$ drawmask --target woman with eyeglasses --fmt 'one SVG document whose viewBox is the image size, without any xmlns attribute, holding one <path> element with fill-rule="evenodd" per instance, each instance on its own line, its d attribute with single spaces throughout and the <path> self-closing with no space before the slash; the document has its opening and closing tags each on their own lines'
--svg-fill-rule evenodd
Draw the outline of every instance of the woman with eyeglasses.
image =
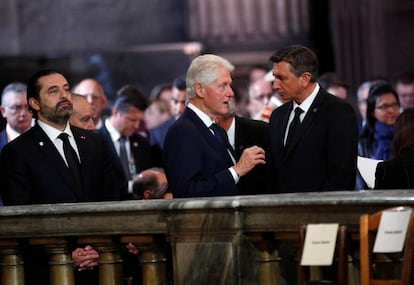
<svg viewBox="0 0 414 285">
<path fill-rule="evenodd" d="M 370 88 L 367 101 L 366 122 L 359 139 L 358 146 L 358 155 L 364 157 L 379 160 L 388 160 L 392 158 L 392 143 L 394 132 L 394 125 L 400 112 L 400 107 L 398 95 L 391 85 L 388 83 L 379 83 L 374 85 Z M 356 190 L 369 189 L 360 177 L 357 180 Z"/>
</svg>

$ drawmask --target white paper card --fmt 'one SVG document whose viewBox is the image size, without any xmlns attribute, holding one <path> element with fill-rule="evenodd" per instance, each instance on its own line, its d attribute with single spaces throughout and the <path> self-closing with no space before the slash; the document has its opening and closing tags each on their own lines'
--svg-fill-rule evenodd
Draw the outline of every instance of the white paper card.
<svg viewBox="0 0 414 285">
<path fill-rule="evenodd" d="M 373 250 L 374 253 L 382 253 L 401 252 L 403 249 L 409 221 L 411 214 L 411 209 L 406 211 L 385 211 L 382 213 L 380 222 Z"/>
<path fill-rule="evenodd" d="M 373 189 L 375 185 L 375 176 L 377 164 L 383 160 L 377 160 L 358 156 L 357 161 L 357 166 L 360 174 L 363 179 L 367 185 L 370 189 Z"/>
<path fill-rule="evenodd" d="M 301 265 L 306 266 L 316 266 L 331 265 L 333 261 L 333 257 L 335 248 L 336 240 L 338 229 L 338 224 L 308 224 L 307 227 L 304 247 L 302 256 L 301 261 Z"/>
</svg>

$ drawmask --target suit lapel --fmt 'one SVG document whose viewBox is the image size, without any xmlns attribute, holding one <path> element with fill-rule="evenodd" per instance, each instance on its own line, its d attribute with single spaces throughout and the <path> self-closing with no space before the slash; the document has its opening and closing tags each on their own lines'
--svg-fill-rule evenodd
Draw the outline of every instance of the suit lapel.
<svg viewBox="0 0 414 285">
<path fill-rule="evenodd" d="M 228 165 L 233 165 L 233 161 L 232 161 L 228 152 L 225 146 L 219 142 L 218 141 L 214 136 L 210 130 L 195 113 L 191 109 L 187 108 L 186 107 L 187 114 L 188 119 L 192 121 L 196 127 L 201 133 L 208 145 L 212 146 L 212 148 L 217 154 L 226 159 Z M 184 115 L 186 112 L 184 112 L 183 117 Z"/>
<path fill-rule="evenodd" d="M 318 93 L 311 105 L 302 122 L 299 127 L 298 127 L 294 137 L 293 136 L 292 142 L 286 150 L 285 153 L 285 158 L 287 158 L 292 151 L 298 144 L 303 138 L 306 134 L 311 128 L 314 123 L 317 116 L 321 107 L 324 97 L 325 93 L 321 92 L 322 88 Z M 293 101 L 292 104 L 293 106 Z"/>
<path fill-rule="evenodd" d="M 74 182 L 71 176 L 70 170 L 67 167 L 65 162 L 53 143 L 42 129 L 36 124 L 33 128 L 33 136 L 35 143 L 39 150 L 44 156 L 46 160 L 50 161 L 50 162 L 61 176 L 61 177 L 64 182 L 73 193 L 80 199 L 79 194 L 74 189 Z"/>
</svg>

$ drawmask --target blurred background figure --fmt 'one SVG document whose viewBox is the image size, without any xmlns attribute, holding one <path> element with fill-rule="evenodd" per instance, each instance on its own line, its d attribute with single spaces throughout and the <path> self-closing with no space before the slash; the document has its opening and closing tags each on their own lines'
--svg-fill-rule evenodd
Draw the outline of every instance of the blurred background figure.
<svg viewBox="0 0 414 285">
<path fill-rule="evenodd" d="M 148 131 L 157 127 L 171 118 L 171 114 L 168 102 L 162 99 L 154 99 L 147 108 L 144 113 L 144 119 L 146 128 Z"/>
<path fill-rule="evenodd" d="M 375 189 L 414 189 L 414 108 L 409 108 L 399 115 L 395 124 L 394 135 L 392 149 L 394 158 L 388 161 L 380 162 L 377 166 L 375 184 Z"/>
<path fill-rule="evenodd" d="M 256 80 L 263 79 L 268 71 L 269 69 L 270 68 L 264 65 L 256 64 L 251 67 L 249 71 L 249 84 L 250 84 L 256 81 Z"/>
<path fill-rule="evenodd" d="M 170 102 L 172 93 L 172 84 L 170 83 L 163 83 L 155 86 L 153 88 L 150 93 L 150 97 L 149 98 L 150 100 L 161 99 L 167 102 L 168 103 Z"/>
<path fill-rule="evenodd" d="M 360 134 L 364 126 L 366 122 L 366 117 L 367 101 L 370 87 L 373 85 L 372 81 L 366 81 L 362 83 L 361 83 L 358 88 L 356 94 L 357 99 L 358 113 L 359 122 L 358 126 L 359 132 Z"/>
<path fill-rule="evenodd" d="M 365 157 L 381 160 L 389 159 L 392 157 L 391 148 L 394 130 L 394 125 L 399 114 L 399 100 L 397 94 L 390 84 L 383 83 L 373 85 L 370 89 L 367 103 L 366 122 L 359 140 L 359 155 Z"/>
<path fill-rule="evenodd" d="M 339 98 L 346 100 L 348 99 L 348 87 L 346 83 L 342 80 L 340 80 L 336 74 L 331 72 L 328 72 L 321 75 L 318 81 L 321 87 L 328 91 L 328 93 L 329 93 Z"/>
<path fill-rule="evenodd" d="M 396 80 L 395 85 L 395 89 L 399 97 L 400 107 L 401 105 L 401 111 L 406 109 L 409 108 L 413 108 L 414 106 L 414 72 L 408 72 L 408 71 L 399 75 Z"/>
<path fill-rule="evenodd" d="M 13 140 L 21 134 L 30 129 L 33 123 L 32 114 L 29 110 L 27 100 L 27 86 L 24 84 L 19 82 L 11 83 L 5 87 L 2 93 L 0 110 L 2 115 L 7 121 L 6 126 L 4 130 L 0 132 L 0 152 L 5 144 Z"/>
<path fill-rule="evenodd" d="M 174 80 L 172 86 L 172 91 L 171 98 L 168 102 L 170 109 L 170 113 L 171 117 L 167 120 L 158 126 L 149 130 L 149 139 L 152 150 L 154 162 L 156 166 L 161 166 L 164 146 L 164 141 L 168 130 L 173 123 L 181 116 L 184 111 L 186 104 L 187 95 L 185 78 L 179 77 Z"/>
<path fill-rule="evenodd" d="M 114 166 L 118 180 L 120 181 L 123 179 L 128 189 L 127 193 L 122 193 L 122 199 L 128 199 L 132 198 L 132 191 L 131 182 L 133 177 L 138 173 L 153 166 L 152 155 L 148 140 L 137 132 L 144 117 L 144 112 L 148 105 L 147 99 L 139 89 L 133 85 L 125 85 L 119 90 L 113 106 L 111 116 L 107 119 L 102 127 L 98 130 L 105 138 L 107 142 L 111 147 L 112 155 L 117 158 Z"/>
<path fill-rule="evenodd" d="M 394 132 L 394 125 L 400 112 L 399 109 L 400 108 L 398 96 L 396 92 L 389 83 L 377 83 L 370 88 L 367 102 L 366 119 L 366 123 L 359 138 L 358 145 L 358 156 L 379 160 L 387 160 L 392 158 L 392 143 Z M 357 177 L 356 190 L 368 189 L 368 185 L 363 180 L 359 174 Z"/>
<path fill-rule="evenodd" d="M 171 114 L 176 118 L 174 119 L 178 119 L 184 111 L 186 102 L 187 95 L 186 88 L 186 83 L 185 78 L 180 77 L 174 80 L 173 83 L 171 98 L 170 103 Z"/>
<path fill-rule="evenodd" d="M 72 114 L 70 118 L 70 124 L 77 127 L 87 130 L 96 130 L 94 119 L 93 121 L 94 111 L 91 105 L 87 100 L 86 97 L 72 92 L 72 99 L 73 109 Z"/>
<path fill-rule="evenodd" d="M 72 90 L 73 93 L 79 94 L 85 96 L 93 108 L 94 112 L 94 120 L 97 130 L 101 127 L 103 123 L 103 116 L 104 110 L 107 105 L 107 98 L 105 94 L 102 86 L 95 79 L 88 78 L 79 82 Z"/>
<path fill-rule="evenodd" d="M 162 168 L 151 168 L 141 172 L 133 178 L 132 186 L 134 198 L 139 200 L 144 199 L 144 200 L 153 199 L 172 199 L 172 194 L 167 192 L 168 184 L 166 176 Z"/>
<path fill-rule="evenodd" d="M 257 80 L 250 84 L 248 91 L 248 100 L 246 108 L 248 112 L 251 119 L 266 121 L 268 122 L 270 115 L 262 117 L 264 108 L 269 104 L 271 97 L 273 93 L 272 84 L 271 82 L 267 81 L 263 78 Z"/>
</svg>

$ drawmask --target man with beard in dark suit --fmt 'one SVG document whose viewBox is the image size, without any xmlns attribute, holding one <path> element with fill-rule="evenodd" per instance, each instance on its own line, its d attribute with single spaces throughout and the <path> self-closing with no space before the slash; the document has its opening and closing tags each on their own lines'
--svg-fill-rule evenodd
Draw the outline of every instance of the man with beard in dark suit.
<svg viewBox="0 0 414 285">
<path fill-rule="evenodd" d="M 100 135 L 71 126 L 68 121 L 73 109 L 69 83 L 61 73 L 53 70 L 42 70 L 33 75 L 28 83 L 27 94 L 28 105 L 36 121 L 35 126 L 5 146 L 0 155 L 1 194 L 5 205 L 20 205 L 81 202 L 111 200 L 119 200 L 119 195 L 114 178 L 112 165 L 107 146 Z M 26 269 L 27 282 L 38 284 L 48 284 L 48 276 L 43 265 L 47 266 L 47 261 L 41 253 L 34 254 L 30 251 L 25 257 Z M 72 251 L 73 264 L 80 270 L 91 268 L 96 265 L 99 255 L 90 245 L 83 248 L 77 248 Z"/>
</svg>

